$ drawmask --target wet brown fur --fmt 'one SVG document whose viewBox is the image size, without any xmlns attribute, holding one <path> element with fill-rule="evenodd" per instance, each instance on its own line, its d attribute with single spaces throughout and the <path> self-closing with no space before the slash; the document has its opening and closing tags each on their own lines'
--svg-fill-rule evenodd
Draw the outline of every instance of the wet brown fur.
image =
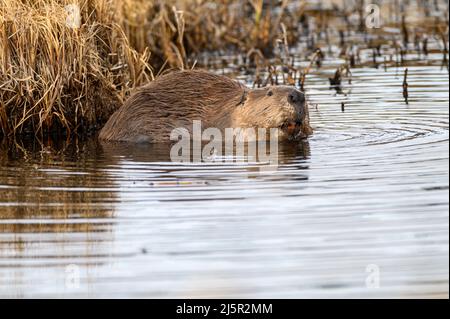
<svg viewBox="0 0 450 319">
<path fill-rule="evenodd" d="M 156 143 L 169 141 L 171 132 L 177 128 L 185 128 L 191 130 L 193 120 L 202 120 L 202 128 L 213 127 L 221 129 L 230 128 L 246 128 L 250 127 L 271 128 L 281 127 L 287 120 L 294 120 L 299 117 L 301 112 L 287 102 L 287 94 L 294 89 L 290 87 L 269 87 L 261 89 L 251 90 L 236 81 L 224 76 L 217 75 L 202 71 L 178 71 L 160 77 L 149 84 L 136 90 L 120 109 L 114 113 L 100 133 L 99 139 L 109 141 L 140 142 Z M 301 129 L 306 137 L 312 132 L 309 126 L 309 117 L 305 105 L 304 123 Z"/>
</svg>

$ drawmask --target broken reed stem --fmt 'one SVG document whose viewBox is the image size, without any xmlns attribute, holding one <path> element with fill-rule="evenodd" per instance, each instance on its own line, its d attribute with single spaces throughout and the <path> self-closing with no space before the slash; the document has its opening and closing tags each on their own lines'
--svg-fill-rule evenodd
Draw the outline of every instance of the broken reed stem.
<svg viewBox="0 0 450 319">
<path fill-rule="evenodd" d="M 447 46 L 448 37 L 442 29 L 443 28 L 439 28 L 439 36 L 440 36 L 443 43 L 444 48 L 443 52 L 443 56 L 442 67 L 446 66 L 448 72 L 449 70 L 449 64 L 447 54 L 448 56 L 448 44 Z"/>
<path fill-rule="evenodd" d="M 408 89 L 409 85 L 407 81 L 408 73 L 408 68 L 406 68 L 404 72 L 403 88 L 403 95 L 406 104 L 409 104 L 409 93 Z"/>
<path fill-rule="evenodd" d="M 300 81 L 299 85 L 301 90 L 304 91 L 304 86 L 306 78 L 306 77 L 309 73 L 312 66 L 318 57 L 322 58 L 323 56 L 323 54 L 321 50 L 319 49 L 317 49 L 312 57 L 310 61 L 310 63 L 305 70 L 303 70 L 299 80 Z"/>
</svg>

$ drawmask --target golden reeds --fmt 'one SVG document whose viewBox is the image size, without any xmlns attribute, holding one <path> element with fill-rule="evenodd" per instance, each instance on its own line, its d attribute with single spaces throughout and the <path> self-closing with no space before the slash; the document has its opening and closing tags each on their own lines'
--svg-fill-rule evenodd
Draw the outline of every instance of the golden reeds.
<svg viewBox="0 0 450 319">
<path fill-rule="evenodd" d="M 83 0 L 73 1 L 80 9 L 81 26 L 71 26 L 67 9 L 68 1 L 46 0 L 0 0 L 0 114 L 1 132 L 5 135 L 24 133 L 40 133 L 63 130 L 69 132 L 81 127 L 85 130 L 95 129 L 96 123 L 102 123 L 122 101 L 128 91 L 134 86 L 149 80 L 152 74 L 148 61 L 150 53 L 144 49 L 141 54 L 131 47 L 123 30 L 115 20 L 115 13 L 109 5 L 113 2 L 106 0 Z"/>
</svg>

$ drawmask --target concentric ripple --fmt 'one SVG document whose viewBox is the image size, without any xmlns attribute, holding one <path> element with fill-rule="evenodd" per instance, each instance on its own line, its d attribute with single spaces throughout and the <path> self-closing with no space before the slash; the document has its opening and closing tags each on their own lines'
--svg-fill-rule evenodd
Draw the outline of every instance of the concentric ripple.
<svg viewBox="0 0 450 319">
<path fill-rule="evenodd" d="M 280 166 L 274 171 L 266 171 L 263 163 L 171 163 L 168 146 L 147 146 L 101 145 L 95 140 L 69 145 L 19 145 L 0 152 L 0 297 L 39 297 L 52 296 L 93 297 L 448 297 L 448 236 L 449 148 L 448 73 L 437 66 L 409 67 L 409 104 L 405 103 L 402 93 L 402 70 L 362 68 L 353 70 L 352 84 L 344 83 L 342 95 L 329 88 L 328 81 L 336 66 L 331 64 L 309 77 L 307 89 L 315 134 L 307 143 L 280 145 Z"/>
</svg>

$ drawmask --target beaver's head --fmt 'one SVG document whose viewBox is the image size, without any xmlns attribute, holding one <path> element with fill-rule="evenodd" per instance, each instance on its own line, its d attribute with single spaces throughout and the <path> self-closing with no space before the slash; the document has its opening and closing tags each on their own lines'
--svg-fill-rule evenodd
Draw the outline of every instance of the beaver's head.
<svg viewBox="0 0 450 319">
<path fill-rule="evenodd" d="M 309 123 L 309 116 L 308 107 L 304 93 L 292 87 L 284 86 L 272 86 L 263 88 L 245 91 L 242 101 L 234 113 L 235 115 L 234 121 L 236 126 L 242 127 L 275 128 L 279 128 L 279 138 L 293 140 L 305 138 L 313 133 Z"/>
</svg>

